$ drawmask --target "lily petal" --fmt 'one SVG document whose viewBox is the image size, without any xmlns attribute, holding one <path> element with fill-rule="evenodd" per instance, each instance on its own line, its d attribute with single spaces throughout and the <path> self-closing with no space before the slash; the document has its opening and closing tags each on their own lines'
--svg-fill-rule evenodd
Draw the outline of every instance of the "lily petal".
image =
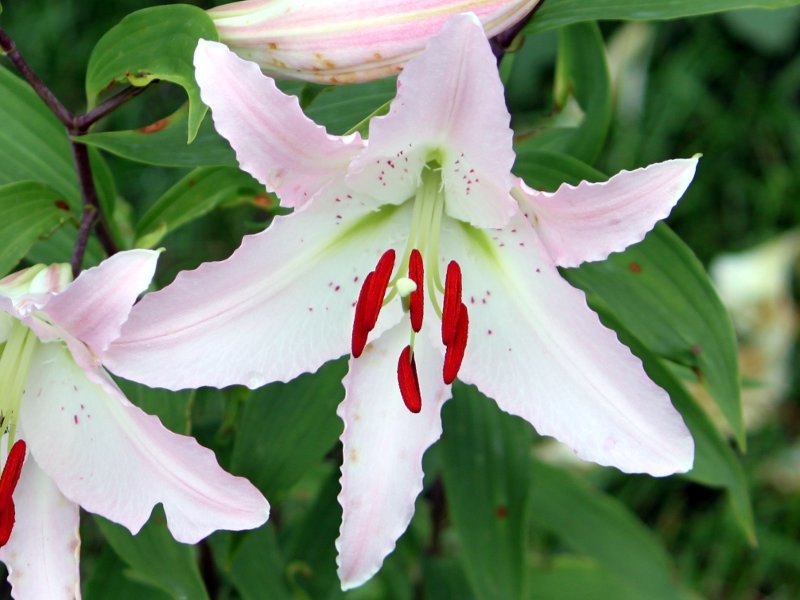
<svg viewBox="0 0 800 600">
<path fill-rule="evenodd" d="M 24 465 L 14 496 L 16 511 L 16 521 L 9 543 L 0 550 L 0 560 L 7 566 L 14 597 L 18 599 L 37 598 L 73 600 L 80 597 L 79 553 L 80 547 L 78 505 L 65 498 L 51 480 L 29 455 Z"/>
<path fill-rule="evenodd" d="M 200 40 L 194 56 L 195 72 L 203 100 L 211 109 L 216 130 L 227 139 L 235 151 L 240 167 L 278 195 L 284 206 L 301 207 L 324 185 L 338 176 L 343 176 L 350 160 L 364 145 L 359 136 L 339 137 L 328 135 L 324 127 L 317 125 L 303 114 L 297 97 L 287 95 L 278 90 L 273 80 L 263 75 L 256 64 L 243 60 L 220 43 Z"/>
<path fill-rule="evenodd" d="M 100 265 L 82 272 L 77 279 L 61 293 L 53 297 L 44 307 L 44 311 L 50 319 L 74 338 L 72 346 L 76 340 L 86 344 L 96 357 L 100 357 L 111 342 L 119 336 L 120 330 L 139 294 L 148 288 L 154 274 L 159 253 L 154 251 L 138 249 L 118 253 L 103 261 Z M 76 360 L 85 354 L 72 349 Z M 86 368 L 97 365 L 81 364 Z"/>
<path fill-rule="evenodd" d="M 552 436 L 570 446 L 578 457 L 631 472 L 645 472 L 657 476 L 687 471 L 693 464 L 694 443 L 680 415 L 673 407 L 666 392 L 648 378 L 641 363 L 587 305 L 584 294 L 564 281 L 528 221 L 518 214 L 506 229 L 494 232 L 494 236 L 451 221 L 443 232 L 443 251 L 464 266 L 463 296 L 471 317 L 469 342 L 459 378 L 476 385 L 505 411 L 528 420 L 540 434 Z"/>
<path fill-rule="evenodd" d="M 102 370 L 84 373 L 61 343 L 40 344 L 31 365 L 20 416 L 30 450 L 38 464 L 67 498 L 88 510 L 121 524 L 136 534 L 147 520 L 155 504 L 163 503 L 168 526 L 177 541 L 193 544 L 218 529 L 240 530 L 254 528 L 266 521 L 270 508 L 261 493 L 244 478 L 232 476 L 220 468 L 213 453 L 199 445 L 193 438 L 176 434 L 166 429 L 155 416 L 148 415 L 130 403 Z"/>
<path fill-rule="evenodd" d="M 134 307 L 119 339 L 110 346 L 103 363 L 115 374 L 150 385 L 176 389 L 208 385 L 218 387 L 240 384 L 255 388 L 269 381 L 287 381 L 304 372 L 313 371 L 327 361 L 349 353 L 355 303 L 364 279 L 387 248 L 403 249 L 410 221 L 410 206 L 398 207 L 390 206 L 376 212 L 365 206 L 369 201 L 341 194 L 318 198 L 305 211 L 276 219 L 266 232 L 244 238 L 241 247 L 225 261 L 204 264 L 196 270 L 181 273 L 169 287 L 148 295 Z M 382 311 L 376 335 L 399 320 L 402 311 L 396 303 Z"/>
<path fill-rule="evenodd" d="M 542 242 L 556 264 L 563 267 L 574 267 L 586 261 L 604 260 L 611 252 L 620 251 L 642 240 L 658 221 L 667 217 L 672 209 L 687 189 L 695 174 L 698 157 L 689 159 L 674 159 L 632 171 L 622 171 L 606 182 L 598 183 L 582 182 L 577 186 L 563 184 L 555 193 L 537 192 L 520 182 L 521 193 L 514 192 L 537 230 Z"/>
<path fill-rule="evenodd" d="M 447 196 L 446 210 L 449 215 L 480 227 L 501 227 L 516 210 L 516 203 L 508 194 L 511 188 L 510 170 L 514 160 L 509 114 L 505 106 L 503 87 L 497 71 L 496 61 L 479 21 L 473 14 L 454 16 L 430 42 L 425 53 L 409 62 L 398 79 L 398 92 L 388 115 L 371 120 L 368 148 L 354 160 L 348 175 L 348 182 L 361 191 L 372 194 L 382 202 L 399 203 L 413 195 L 418 186 L 422 166 L 433 159 L 440 163 Z"/>
<path fill-rule="evenodd" d="M 343 519 L 336 545 L 339 554 L 337 560 L 339 576 L 344 590 L 361 585 L 378 571 L 384 559 L 394 548 L 397 540 L 406 529 L 414 513 L 414 504 L 423 484 L 422 457 L 427 448 L 439 438 L 442 432 L 440 412 L 443 404 L 450 396 L 450 386 L 444 385 L 441 374 L 442 356 L 424 337 L 417 337 L 415 351 L 419 382 L 423 400 L 421 413 L 413 414 L 404 405 L 397 382 L 397 361 L 401 351 L 408 344 L 409 326 L 402 322 L 370 344 L 360 358 L 350 360 L 350 369 L 343 382 L 347 393 L 337 412 L 346 425 L 342 437 L 344 457 L 339 501 L 343 509 Z"/>
</svg>

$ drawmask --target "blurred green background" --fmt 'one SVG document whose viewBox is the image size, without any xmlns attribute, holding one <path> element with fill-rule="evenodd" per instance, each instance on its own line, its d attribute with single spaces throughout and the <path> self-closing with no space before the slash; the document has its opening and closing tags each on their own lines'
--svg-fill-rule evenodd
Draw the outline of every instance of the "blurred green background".
<svg viewBox="0 0 800 600">
<path fill-rule="evenodd" d="M 775 11 L 745 11 L 665 23 L 601 24 L 614 83 L 616 105 L 611 134 L 595 166 L 608 174 L 671 158 L 703 153 L 697 177 L 668 222 L 707 265 L 721 254 L 745 250 L 777 239 L 800 224 L 800 7 Z M 659 480 L 593 468 L 585 472 L 592 484 L 622 502 L 659 536 L 677 566 L 677 580 L 704 598 L 800 598 L 800 379 L 794 376 L 796 325 L 796 253 L 788 252 L 784 267 L 777 270 L 787 292 L 776 301 L 756 299 L 756 316 L 740 326 L 748 397 L 764 395 L 763 384 L 768 379 L 775 393 L 748 410 L 753 416 L 744 463 L 754 506 L 758 547 L 750 546 L 733 521 L 723 494 L 677 478 Z M 31 65 L 70 109 L 84 109 L 84 76 L 90 51 L 102 34 L 128 13 L 152 3 L 131 0 L 101 1 L 6 0 L 1 21 Z M 294 577 L 301 582 L 310 560 L 297 545 L 316 544 L 319 562 L 332 570 L 334 529 L 324 524 L 338 523 L 334 478 L 338 457 L 335 449 L 284 496 L 275 499 L 272 526 L 257 537 L 242 538 L 267 565 L 274 547 L 273 529 L 279 537 Z M 553 84 L 558 34 L 551 32 L 529 37 L 506 67 L 508 102 L 519 131 L 554 113 Z M 162 278 L 196 262 L 194 249 L 203 247 L 203 259 L 225 257 L 244 234 L 263 226 L 264 213 L 251 206 L 239 206 L 194 224 L 164 241 L 170 253 Z M 435 516 L 418 509 L 418 517 L 379 577 L 352 597 L 462 597 L 450 587 L 418 589 L 397 581 L 400 565 L 416 552 L 447 555 L 458 550 L 447 532 L 427 543 Z M 237 413 L 236 391 L 224 402 L 218 392 L 205 391 L 178 399 L 163 398 L 176 406 L 172 426 L 178 428 L 189 413 L 194 434 L 217 451 L 223 464 L 230 464 Z M 83 518 L 83 585 L 97 597 L 162 596 L 133 582 L 123 591 L 118 579 L 127 568 L 101 537 L 112 526 Z M 120 193 L 138 216 L 187 171 L 146 166 L 108 157 Z M 184 101 L 183 90 L 162 84 L 101 124 L 103 130 L 139 128 L 174 112 Z M 247 594 L 214 574 L 225 562 L 218 549 L 230 534 L 217 534 L 197 552 L 211 596 L 271 597 L 268 587 Z M 570 545 L 556 534 L 534 526 L 526 535 L 532 564 L 557 561 Z M 789 343 L 759 346 L 759 328 L 782 330 Z M 299 584 L 294 597 L 329 597 L 336 592 Z M 576 591 L 572 597 L 614 598 L 609 589 Z M 755 265 L 756 275 L 740 274 L 743 289 L 770 269 Z M 430 482 L 427 501 L 435 512 L 440 484 Z M 260 395 L 281 396 L 271 388 Z M 765 372 L 779 363 L 778 374 Z M 542 588 L 558 583 L 542 579 Z M 255 575 L 269 578 L 266 568 Z"/>
</svg>

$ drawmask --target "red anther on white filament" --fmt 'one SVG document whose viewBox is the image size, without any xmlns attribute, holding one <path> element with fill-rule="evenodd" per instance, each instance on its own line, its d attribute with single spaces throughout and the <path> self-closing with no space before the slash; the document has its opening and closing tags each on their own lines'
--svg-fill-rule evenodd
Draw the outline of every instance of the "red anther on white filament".
<svg viewBox="0 0 800 600">
<path fill-rule="evenodd" d="M 424 279 L 424 268 L 421 254 L 418 249 L 413 249 L 410 254 L 408 276 L 416 285 L 416 290 L 409 295 L 409 306 L 412 329 L 418 333 L 421 329 L 423 321 L 424 311 L 424 289 L 423 285 Z"/>
<path fill-rule="evenodd" d="M 13 500 L 13 493 L 19 480 L 26 453 L 26 443 L 22 440 L 16 440 L 9 453 L 4 467 L 0 476 L 0 548 L 8 542 L 15 522 L 15 506 Z"/>
<path fill-rule="evenodd" d="M 409 411 L 413 413 L 419 413 L 422 406 L 422 401 L 415 360 L 410 346 L 406 346 L 401 353 L 399 358 L 397 370 L 398 382 L 402 398 Z"/>
<path fill-rule="evenodd" d="M 351 343 L 351 350 L 353 357 L 358 358 L 362 353 L 366 345 L 369 334 L 376 325 L 390 279 L 395 261 L 395 253 L 394 249 L 389 249 L 382 255 L 377 264 L 375 270 L 369 273 L 363 283 L 356 306 Z"/>
<path fill-rule="evenodd" d="M 448 347 L 454 339 L 460 310 L 462 291 L 462 277 L 460 267 L 456 261 L 451 261 L 448 265 L 446 274 L 442 316 L 442 342 Z"/>
<path fill-rule="evenodd" d="M 462 277 L 460 267 L 456 261 L 451 261 L 448 265 L 446 276 L 442 315 L 442 340 L 446 347 L 443 374 L 444 383 L 449 385 L 455 380 L 462 363 L 468 338 L 469 320 L 467 307 L 462 301 Z"/>
<path fill-rule="evenodd" d="M 451 344 L 447 346 L 445 356 L 443 371 L 443 377 L 444 383 L 449 385 L 455 380 L 463 360 L 467 342 L 469 325 L 469 320 L 467 308 L 465 304 L 461 303 L 456 327 L 455 336 Z"/>
</svg>

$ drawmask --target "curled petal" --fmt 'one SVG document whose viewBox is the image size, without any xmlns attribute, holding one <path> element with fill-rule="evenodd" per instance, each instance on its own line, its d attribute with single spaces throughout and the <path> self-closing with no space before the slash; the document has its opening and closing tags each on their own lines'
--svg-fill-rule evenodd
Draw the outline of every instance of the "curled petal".
<svg viewBox="0 0 800 600">
<path fill-rule="evenodd" d="M 65 498 L 52 481 L 39 467 L 34 460 L 27 460 L 14 496 L 17 522 L 7 545 L 0 549 L 0 560 L 6 564 L 14 598 L 23 599 L 73 600 L 80 597 L 79 553 L 80 547 L 78 505 Z"/>
<path fill-rule="evenodd" d="M 159 252 L 139 249 L 118 253 L 103 261 L 100 265 L 82 272 L 77 279 L 62 292 L 54 296 L 43 309 L 46 315 L 73 338 L 87 346 L 98 360 L 112 341 L 118 337 L 122 326 L 139 294 L 147 289 L 154 274 Z M 73 354 L 80 363 L 84 353 L 71 347 Z M 88 369 L 97 363 L 81 365 Z"/>
<path fill-rule="evenodd" d="M 425 451 L 441 434 L 440 408 L 450 395 L 450 387 L 443 384 L 441 376 L 441 352 L 434 350 L 424 335 L 417 338 L 415 348 L 419 385 L 424 401 L 420 412 L 415 414 L 407 409 L 401 396 L 396 376 L 397 356 L 407 342 L 408 326 L 404 322 L 388 331 L 369 347 L 360 359 L 350 359 L 350 370 L 344 381 L 346 395 L 337 412 L 346 425 L 342 437 L 344 457 L 341 481 L 342 489 L 339 499 L 343 509 L 343 519 L 339 537 L 336 541 L 338 570 L 343 589 L 357 587 L 374 575 L 408 525 L 413 515 L 415 499 L 421 490 L 423 481 L 422 458 Z"/>
<path fill-rule="evenodd" d="M 343 175 L 352 156 L 364 146 L 358 135 L 342 138 L 328 135 L 325 128 L 317 125 L 302 113 L 297 97 L 287 95 L 278 90 L 273 80 L 263 75 L 256 64 L 243 60 L 219 43 L 200 40 L 194 58 L 197 79 L 203 100 L 211 109 L 216 130 L 227 139 L 235 151 L 240 166 L 280 197 L 283 205 L 298 208 L 304 205 L 327 183 Z"/>
<path fill-rule="evenodd" d="M 33 458 L 67 498 L 88 510 L 121 524 L 135 534 L 147 520 L 155 504 L 163 503 L 168 526 L 177 541 L 193 544 L 218 529 L 242 530 L 257 527 L 267 520 L 269 507 L 262 494 L 245 479 L 228 474 L 218 464 L 213 452 L 199 445 L 193 438 L 176 434 L 166 429 L 155 416 L 148 415 L 128 402 L 110 378 L 101 370 L 84 372 L 59 343 L 41 344 L 32 362 L 20 417 Z"/>
<path fill-rule="evenodd" d="M 643 239 L 646 233 L 652 229 L 657 221 L 666 218 L 693 180 L 698 160 L 697 156 L 690 159 L 674 159 L 632 171 L 622 171 L 603 183 L 582 182 L 577 186 L 563 184 L 555 193 L 537 192 L 521 182 L 514 194 L 536 229 L 542 242 L 555 263 L 563 267 L 573 267 L 585 262 L 605 259 L 611 252 L 620 251 Z"/>
<path fill-rule="evenodd" d="M 256 388 L 269 381 L 287 381 L 349 352 L 355 307 L 363 279 L 387 248 L 403 248 L 410 221 L 410 207 L 388 207 L 374 213 L 358 199 L 332 193 L 319 198 L 304 211 L 276 219 L 265 232 L 244 238 L 242 245 L 228 260 L 203 264 L 197 270 L 181 273 L 170 286 L 146 296 L 134 308 L 120 338 L 111 345 L 103 364 L 118 375 L 150 385 L 174 389 L 207 385 L 219 387 L 238 384 Z M 374 336 L 379 334 L 403 316 L 397 303 L 382 310 Z"/>
<path fill-rule="evenodd" d="M 648 378 L 641 363 L 587 305 L 584 293 L 564 282 L 529 223 L 519 214 L 505 229 L 487 234 L 450 221 L 443 233 L 442 243 L 447 253 L 465 267 L 464 298 L 469 309 L 470 325 L 469 342 L 458 378 L 476 385 L 505 411 L 528 420 L 541 434 L 552 436 L 567 444 L 579 457 L 628 472 L 644 472 L 658 476 L 687 471 L 693 465 L 694 443 L 680 415 L 673 407 L 666 392 Z"/>
</svg>

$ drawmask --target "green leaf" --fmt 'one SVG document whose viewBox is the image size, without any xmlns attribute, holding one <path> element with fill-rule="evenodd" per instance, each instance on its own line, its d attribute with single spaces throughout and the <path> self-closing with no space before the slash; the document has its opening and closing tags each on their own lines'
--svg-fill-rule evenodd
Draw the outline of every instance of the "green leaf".
<svg viewBox="0 0 800 600">
<path fill-rule="evenodd" d="M 0 186 L 0 246 L 3 250 L 0 254 L 0 277 L 9 272 L 29 251 L 38 240 L 48 236 L 65 222 L 69 215 L 69 208 L 61 194 L 44 184 L 32 182 L 19 182 Z"/>
<path fill-rule="evenodd" d="M 591 164 L 600 153 L 604 143 L 611 123 L 612 107 L 610 77 L 605 57 L 605 48 L 600 30 L 596 23 L 581 23 L 561 29 L 559 33 L 559 49 L 556 70 L 556 96 L 564 100 L 570 95 L 574 96 L 583 111 L 582 122 L 564 144 L 564 153 Z"/>
<path fill-rule="evenodd" d="M 0 165 L 0 185 L 21 181 L 40 182 L 59 192 L 71 209 L 74 223 L 78 223 L 81 211 L 81 197 L 71 155 L 70 144 L 63 126 L 25 82 L 0 66 Z M 69 261 L 78 228 L 69 225 L 56 231 L 46 241 L 37 243 L 31 250 L 30 259 L 36 262 L 60 262 Z M 95 180 L 101 202 L 104 207 L 114 203 L 110 195 L 115 193 L 104 171 L 101 157 L 92 153 L 92 165 L 96 167 Z M 84 265 L 97 264 L 104 256 L 96 240 L 91 239 Z"/>
<path fill-rule="evenodd" d="M 524 30 L 528 34 L 559 28 L 572 24 L 586 21 L 607 20 L 660 20 L 681 18 L 725 11 L 748 8 L 783 8 L 797 5 L 797 0 L 593 0 L 589 3 L 585 0 L 547 0 Z"/>
<path fill-rule="evenodd" d="M 0 67 L 0 163 L 0 185 L 18 181 L 36 181 L 44 183 L 63 194 L 66 201 L 77 214 L 81 202 L 74 168 L 71 157 L 69 143 L 63 126 L 27 84 L 4 68 Z"/>
<path fill-rule="evenodd" d="M 152 165 L 170 167 L 229 166 L 237 166 L 235 155 L 227 142 L 216 132 L 211 121 L 207 119 L 201 123 L 197 136 L 191 144 L 187 144 L 185 134 L 188 122 L 189 106 L 185 105 L 172 115 L 149 126 L 135 130 L 93 133 L 85 135 L 80 138 L 82 142 L 129 160 Z"/>
<path fill-rule="evenodd" d="M 126 81 L 135 86 L 144 86 L 155 80 L 164 80 L 183 86 L 189 98 L 188 140 L 193 140 L 208 109 L 201 101 L 199 87 L 194 79 L 193 55 L 199 39 L 218 40 L 218 35 L 210 17 L 200 8 L 183 4 L 177 4 L 143 9 L 130 14 L 103 36 L 93 50 L 89 60 L 86 82 L 86 92 L 88 101 L 91 106 L 95 105 L 100 94 L 118 82 Z"/>
<path fill-rule="evenodd" d="M 526 147 L 542 150 L 557 151 L 588 163 L 593 162 L 599 154 L 604 144 L 610 126 L 612 114 L 611 83 L 605 56 L 605 49 L 602 36 L 596 23 L 581 23 L 560 29 L 555 88 L 555 115 L 537 127 L 536 134 L 526 140 Z M 571 125 L 577 118 L 578 124 Z"/>
<path fill-rule="evenodd" d="M 494 403 L 472 387 L 458 383 L 453 386 L 453 400 L 443 408 L 443 435 L 439 445 L 445 489 L 451 518 L 461 542 L 461 556 L 476 597 L 488 599 L 501 598 L 522 598 L 525 588 L 524 576 L 525 538 L 529 514 L 528 485 L 530 474 L 530 450 L 532 430 L 526 422 L 501 412 Z"/>
<path fill-rule="evenodd" d="M 187 435 L 191 434 L 191 408 L 197 390 L 184 390 L 175 392 L 159 388 L 152 388 L 123 379 L 117 379 L 117 384 L 131 402 L 149 414 L 157 415 L 164 426 L 176 433 Z"/>
<path fill-rule="evenodd" d="M 231 470 L 250 479 L 274 503 L 331 449 L 342 430 L 342 423 L 335 415 L 336 408 L 343 397 L 342 379 L 346 370 L 346 362 L 340 360 L 327 363 L 316 373 L 303 375 L 288 383 L 275 383 L 255 391 L 249 398 L 242 412 L 231 461 Z"/>
<path fill-rule="evenodd" d="M 135 537 L 128 530 L 99 516 L 95 516 L 96 522 L 106 540 L 118 555 L 130 568 L 130 573 L 136 580 L 154 587 L 168 594 L 173 599 L 202 600 L 208 596 L 199 571 L 193 546 L 178 543 L 173 539 L 166 526 L 163 510 L 159 507 L 154 512 L 149 521 Z"/>
<path fill-rule="evenodd" d="M 594 561 L 582 557 L 560 556 L 550 564 L 533 568 L 529 571 L 532 592 L 528 595 L 529 600 L 607 600 L 611 597 L 615 600 L 640 600 L 644 597 L 641 592 L 607 571 Z"/>
<path fill-rule="evenodd" d="M 297 598 L 339 598 L 343 596 L 336 570 L 336 556 L 335 541 L 338 536 L 342 517 L 342 511 L 337 499 L 340 490 L 339 479 L 339 469 L 325 464 L 330 468 L 314 498 L 313 503 L 304 511 L 298 521 L 291 523 L 284 534 L 284 543 L 287 568 L 287 574 Z"/>
<path fill-rule="evenodd" d="M 167 191 L 144 215 L 137 227 L 136 247 L 152 247 L 157 245 L 165 236 L 186 224 L 204 215 L 221 205 L 244 200 L 251 200 L 264 193 L 264 188 L 247 174 L 233 167 L 202 167 L 192 171 Z"/>
<path fill-rule="evenodd" d="M 564 182 L 575 185 L 582 180 L 599 181 L 606 179 L 604 174 L 577 159 L 562 153 L 540 150 L 536 148 L 526 140 L 516 146 L 516 160 L 514 165 L 513 172 L 524 179 L 528 184 L 539 190 L 554 191 Z"/>
<path fill-rule="evenodd" d="M 341 135 L 348 131 L 381 108 L 396 95 L 396 78 L 388 78 L 371 82 L 352 85 L 326 87 L 316 96 L 305 112 L 312 120 L 326 127 L 331 134 Z"/>
<path fill-rule="evenodd" d="M 701 264 L 688 247 L 665 224 L 659 224 L 644 240 L 621 253 L 612 254 L 607 261 L 587 263 L 576 269 L 565 270 L 564 275 L 577 286 L 598 296 L 620 322 L 653 352 L 674 362 L 692 368 L 709 391 L 729 423 L 742 449 L 745 444 L 745 433 L 741 410 L 738 365 L 734 330 L 729 317 Z"/>
<path fill-rule="evenodd" d="M 423 563 L 423 598 L 456 598 L 460 600 L 473 600 L 475 597 L 469 585 L 467 576 L 459 562 L 453 558 L 433 556 L 426 557 Z"/>
<path fill-rule="evenodd" d="M 78 231 L 76 226 L 67 225 L 57 229 L 47 239 L 37 242 L 27 254 L 27 260 L 33 263 L 49 264 L 63 262 L 69 262 L 75 246 Z M 96 238 L 90 236 L 83 262 L 84 268 L 99 264 L 105 256 L 104 252 Z"/>
<path fill-rule="evenodd" d="M 114 552 L 110 547 L 104 546 L 92 568 L 84 587 L 84 598 L 92 599 L 114 598 L 114 600 L 140 600 L 144 598 L 151 600 L 169 600 L 171 596 L 138 581 L 128 575 L 126 565 Z"/>
<path fill-rule="evenodd" d="M 267 523 L 255 531 L 246 534 L 243 541 L 237 549 L 228 574 L 232 582 L 241 596 L 245 600 L 290 600 L 292 596 L 285 582 L 284 560 L 276 539 L 275 531 L 271 524 Z"/>
<path fill-rule="evenodd" d="M 677 598 L 682 596 L 671 576 L 673 567 L 665 549 L 645 526 L 620 502 L 592 488 L 572 474 L 538 461 L 533 461 L 530 507 L 531 521 L 540 529 L 552 532 L 573 549 L 595 559 L 605 569 L 639 590 L 640 597 L 653 598 Z"/>
</svg>

